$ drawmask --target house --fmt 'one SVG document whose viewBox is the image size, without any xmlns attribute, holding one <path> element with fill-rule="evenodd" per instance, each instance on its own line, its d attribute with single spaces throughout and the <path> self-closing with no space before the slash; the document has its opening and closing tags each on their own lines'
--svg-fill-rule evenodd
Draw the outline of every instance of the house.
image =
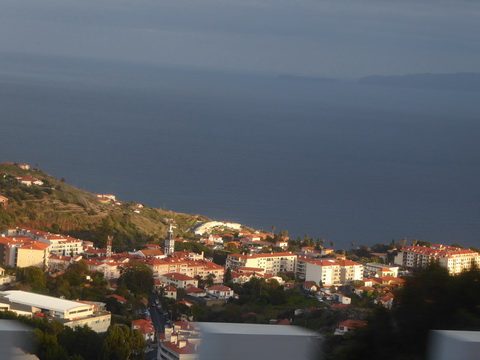
<svg viewBox="0 0 480 360">
<path fill-rule="evenodd" d="M 383 306 L 388 309 L 391 309 L 393 305 L 394 295 L 391 293 L 387 293 L 387 294 L 381 297 L 374 302 Z"/>
<path fill-rule="evenodd" d="M 123 297 L 119 295 L 115 294 L 113 294 L 105 296 L 106 299 L 112 298 L 114 299 L 121 304 L 125 305 L 127 302 L 127 300 Z"/>
<path fill-rule="evenodd" d="M 141 257 L 146 258 L 154 258 L 161 259 L 166 257 L 161 249 L 157 248 L 156 249 L 150 248 L 146 248 L 148 249 L 143 249 L 138 251 L 132 254 L 137 254 Z"/>
<path fill-rule="evenodd" d="M 376 289 L 370 286 L 362 286 L 357 288 L 354 291 L 356 294 L 360 296 L 365 292 L 370 293 L 368 292 L 372 292 Z"/>
<path fill-rule="evenodd" d="M 317 285 L 313 282 L 311 281 L 307 281 L 303 283 L 303 289 L 307 291 L 314 292 L 316 292 L 318 289 Z"/>
<path fill-rule="evenodd" d="M 30 170 L 30 166 L 28 164 L 20 163 L 21 164 L 17 164 L 18 167 L 24 170 Z"/>
<path fill-rule="evenodd" d="M 112 201 L 116 201 L 116 197 L 115 195 L 107 194 L 96 194 L 97 198 L 104 198 Z"/>
<path fill-rule="evenodd" d="M 347 305 L 351 304 L 351 298 L 344 295 L 343 294 L 335 293 L 333 296 L 334 300 L 340 302 L 342 304 Z"/>
<path fill-rule="evenodd" d="M 201 289 L 194 286 L 190 286 L 186 288 L 186 293 L 187 295 L 199 298 L 200 297 L 205 297 L 207 293 L 206 292 L 204 289 Z"/>
<path fill-rule="evenodd" d="M 397 277 L 399 268 L 398 266 L 392 266 L 376 263 L 366 263 L 368 264 L 364 264 L 364 276 L 376 276 L 380 277 L 385 276 L 390 276 Z"/>
<path fill-rule="evenodd" d="M 162 275 L 159 279 L 163 282 L 174 286 L 178 289 L 179 288 L 184 289 L 188 287 L 189 286 L 193 286 L 197 287 L 198 285 L 198 280 L 195 279 L 187 275 L 182 274 L 178 273 L 167 273 L 169 274 Z"/>
<path fill-rule="evenodd" d="M 41 186 L 44 184 L 43 181 L 40 180 L 36 178 L 28 176 L 24 177 L 20 176 L 15 176 L 15 177 L 20 184 L 28 186 L 36 185 Z"/>
<path fill-rule="evenodd" d="M 177 290 L 174 286 L 170 285 L 168 285 L 164 287 L 163 292 L 163 296 L 167 297 L 168 298 L 176 300 L 177 296 Z"/>
<path fill-rule="evenodd" d="M 139 331 L 142 335 L 145 341 L 149 341 L 151 342 L 155 341 L 155 330 L 151 322 L 147 320 L 143 319 L 137 319 L 139 320 L 134 320 L 131 325 L 131 329 Z"/>
<path fill-rule="evenodd" d="M 348 319 L 341 322 L 340 322 L 337 328 L 334 333 L 334 335 L 343 335 L 358 328 L 364 327 L 367 325 L 367 321 L 352 319 Z"/>
<path fill-rule="evenodd" d="M 281 248 L 283 250 L 287 250 L 289 246 L 289 245 L 288 241 L 277 241 L 275 244 L 275 246 Z"/>
<path fill-rule="evenodd" d="M 207 293 L 208 294 L 217 298 L 222 299 L 226 299 L 234 296 L 234 294 L 233 290 L 226 286 L 222 285 L 218 285 L 216 286 L 208 287 L 205 289 Z"/>
</svg>

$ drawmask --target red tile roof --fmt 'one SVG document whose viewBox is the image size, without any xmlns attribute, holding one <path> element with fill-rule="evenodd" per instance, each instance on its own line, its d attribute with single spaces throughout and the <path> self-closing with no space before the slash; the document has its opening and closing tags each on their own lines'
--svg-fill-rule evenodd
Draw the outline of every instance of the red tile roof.
<svg viewBox="0 0 480 360">
<path fill-rule="evenodd" d="M 353 330 L 360 327 L 365 327 L 367 324 L 367 322 L 362 320 L 348 319 L 339 323 L 339 327 L 346 327 L 351 330 Z"/>
</svg>

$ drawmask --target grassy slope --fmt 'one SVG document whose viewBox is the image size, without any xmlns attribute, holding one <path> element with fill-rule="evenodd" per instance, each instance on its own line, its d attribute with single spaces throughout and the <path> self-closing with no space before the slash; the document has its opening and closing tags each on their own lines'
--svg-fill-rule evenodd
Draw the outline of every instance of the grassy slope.
<svg viewBox="0 0 480 360">
<path fill-rule="evenodd" d="M 185 214 L 146 207 L 139 209 L 140 213 L 135 213 L 136 204 L 123 202 L 119 205 L 101 203 L 96 196 L 88 192 L 71 186 L 49 175 L 37 170 L 23 170 L 14 165 L 0 164 L 0 194 L 9 198 L 9 206 L 0 209 L 0 230 L 14 226 L 25 226 L 49 231 L 67 233 L 88 240 L 94 241 L 99 247 L 105 244 L 107 235 L 114 235 L 114 247 L 120 250 L 137 246 L 143 244 L 147 241 L 157 241 L 164 238 L 166 234 L 165 218 L 173 218 L 178 226 L 176 234 L 188 237 L 188 230 L 199 221 L 209 220 L 203 216 Z M 8 176 L 4 177 L 3 174 L 11 175 L 32 176 L 44 181 L 45 186 L 36 186 L 28 187 L 20 185 Z"/>
</svg>

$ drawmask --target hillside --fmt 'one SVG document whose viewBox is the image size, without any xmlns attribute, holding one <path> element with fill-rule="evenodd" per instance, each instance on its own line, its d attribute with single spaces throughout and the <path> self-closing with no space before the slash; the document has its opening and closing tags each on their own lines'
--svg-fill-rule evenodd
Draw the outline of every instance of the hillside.
<svg viewBox="0 0 480 360">
<path fill-rule="evenodd" d="M 21 226 L 36 228 L 41 230 L 68 234 L 86 240 L 94 241 L 95 245 L 100 247 L 105 246 L 107 235 L 114 235 L 113 247 L 118 251 L 141 245 L 147 242 L 159 242 L 165 237 L 167 228 L 165 222 L 165 218 L 173 218 L 177 225 L 175 236 L 191 237 L 190 228 L 200 222 L 208 220 L 206 217 L 186 214 L 152 208 L 131 202 L 111 201 L 101 201 L 96 195 L 74 187 L 39 170 L 33 169 L 25 170 L 14 164 L 1 163 L 0 168 L 0 195 L 8 197 L 8 204 L 0 207 L 0 230 L 10 227 Z M 22 185 L 14 176 L 32 177 L 41 181 L 44 185 Z"/>
</svg>

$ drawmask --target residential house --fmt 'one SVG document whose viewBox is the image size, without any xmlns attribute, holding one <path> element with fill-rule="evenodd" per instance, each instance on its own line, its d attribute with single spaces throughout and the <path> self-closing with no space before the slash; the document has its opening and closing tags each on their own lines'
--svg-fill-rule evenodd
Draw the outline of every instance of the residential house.
<svg viewBox="0 0 480 360">
<path fill-rule="evenodd" d="M 305 281 L 302 286 L 304 290 L 311 292 L 316 292 L 318 289 L 317 284 L 316 286 L 315 282 L 309 281 Z"/>
<path fill-rule="evenodd" d="M 368 264 L 364 264 L 364 276 L 375 276 L 379 277 L 386 276 L 390 276 L 397 277 L 399 268 L 398 266 L 391 266 L 378 263 L 366 263 Z"/>
<path fill-rule="evenodd" d="M 174 286 L 170 285 L 168 285 L 163 288 L 163 296 L 175 300 L 177 299 L 177 290 Z"/>
<path fill-rule="evenodd" d="M 339 302 L 342 304 L 347 305 L 351 304 L 351 298 L 342 294 L 336 293 L 333 295 L 334 300 Z"/>
<path fill-rule="evenodd" d="M 204 290 L 206 290 L 207 294 L 220 299 L 227 299 L 234 296 L 234 293 L 232 289 L 226 286 L 222 285 L 218 285 L 214 286 L 208 287 Z"/>
<path fill-rule="evenodd" d="M 348 319 L 341 322 L 340 322 L 337 328 L 334 333 L 334 335 L 343 335 L 354 330 L 358 328 L 365 327 L 367 324 L 367 322 L 362 320 L 352 319 Z"/>
<path fill-rule="evenodd" d="M 21 184 L 23 185 L 30 186 L 34 185 L 41 186 L 44 184 L 43 181 L 40 180 L 36 178 L 29 176 L 15 176 L 16 180 Z"/>
<path fill-rule="evenodd" d="M 198 285 L 198 280 L 186 275 L 178 273 L 169 273 L 161 276 L 160 279 L 163 282 L 174 286 L 178 289 L 179 288 L 184 289 L 190 286 L 194 286 L 197 287 Z"/>
<path fill-rule="evenodd" d="M 190 296 L 200 298 L 205 297 L 207 293 L 206 292 L 205 290 L 194 286 L 190 286 L 186 288 L 186 294 Z"/>
<path fill-rule="evenodd" d="M 140 319 L 132 321 L 131 325 L 131 329 L 139 331 L 142 335 L 145 341 L 154 342 L 155 340 L 155 330 L 151 322 L 147 320 L 143 319 Z"/>
</svg>

